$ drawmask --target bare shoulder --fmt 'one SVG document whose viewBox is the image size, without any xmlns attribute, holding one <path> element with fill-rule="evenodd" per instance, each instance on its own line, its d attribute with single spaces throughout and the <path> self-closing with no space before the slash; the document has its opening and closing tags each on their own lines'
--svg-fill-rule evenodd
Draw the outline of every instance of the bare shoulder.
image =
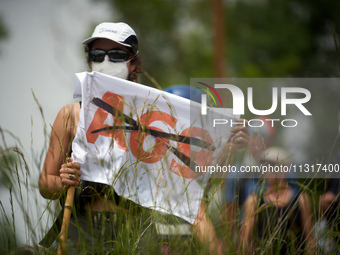
<svg viewBox="0 0 340 255">
<path fill-rule="evenodd" d="M 299 196 L 299 202 L 302 203 L 310 203 L 310 198 L 308 194 L 306 192 L 302 192 Z"/>
<path fill-rule="evenodd" d="M 80 108 L 80 104 L 78 103 L 73 103 L 64 106 L 60 109 L 55 120 L 54 125 L 53 123 L 54 128 L 61 127 L 63 127 L 70 131 L 70 132 L 75 133 L 79 120 Z"/>
<path fill-rule="evenodd" d="M 78 115 L 79 115 L 80 109 L 80 104 L 78 103 L 73 103 L 64 106 L 59 110 L 58 117 L 63 117 L 68 116 L 72 117 Z"/>
<path fill-rule="evenodd" d="M 256 208 L 257 206 L 258 200 L 258 196 L 256 194 L 252 194 L 248 196 L 245 202 L 245 207 L 250 208 Z"/>
<path fill-rule="evenodd" d="M 309 211 L 311 208 L 311 199 L 309 195 L 307 193 L 303 192 L 299 195 L 298 202 L 299 200 L 299 206 L 302 211 L 305 212 Z"/>
<path fill-rule="evenodd" d="M 258 200 L 258 196 L 256 194 L 252 194 L 248 196 L 246 200 L 246 201 L 253 202 L 253 201 L 257 202 Z"/>
</svg>

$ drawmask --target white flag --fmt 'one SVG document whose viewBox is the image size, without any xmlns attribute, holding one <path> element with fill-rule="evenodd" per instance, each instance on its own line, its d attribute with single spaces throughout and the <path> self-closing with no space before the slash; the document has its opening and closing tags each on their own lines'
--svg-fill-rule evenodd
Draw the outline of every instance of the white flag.
<svg viewBox="0 0 340 255">
<path fill-rule="evenodd" d="M 82 96 L 82 103 L 79 124 L 72 148 L 74 161 L 80 163 L 83 180 L 107 184 L 112 186 L 117 194 L 143 206 L 166 213 L 175 215 L 193 223 L 197 214 L 206 185 L 210 177 L 210 173 L 196 172 L 196 167 L 213 164 L 221 145 L 227 141 L 230 135 L 230 127 L 225 126 L 222 131 L 206 128 L 208 121 L 211 127 L 216 113 L 212 114 L 208 113 L 204 118 L 192 117 L 200 115 L 200 105 L 184 98 L 136 83 L 95 72 L 89 73 L 85 72 L 76 74 L 76 80 L 74 97 Z M 222 118 L 227 118 L 225 113 Z M 190 115 L 190 103 L 192 111 Z"/>
</svg>

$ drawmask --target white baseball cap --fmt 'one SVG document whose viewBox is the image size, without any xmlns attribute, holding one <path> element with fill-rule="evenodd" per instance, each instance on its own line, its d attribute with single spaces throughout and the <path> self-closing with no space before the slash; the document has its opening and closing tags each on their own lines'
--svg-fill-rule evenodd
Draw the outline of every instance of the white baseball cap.
<svg viewBox="0 0 340 255">
<path fill-rule="evenodd" d="M 128 47 L 132 47 L 134 45 L 138 45 L 138 43 L 137 36 L 135 32 L 130 26 L 125 23 L 121 22 L 115 23 L 105 22 L 96 26 L 96 27 L 91 37 L 83 41 L 83 44 L 86 45 L 97 39 L 102 38 L 108 39 Z"/>
</svg>

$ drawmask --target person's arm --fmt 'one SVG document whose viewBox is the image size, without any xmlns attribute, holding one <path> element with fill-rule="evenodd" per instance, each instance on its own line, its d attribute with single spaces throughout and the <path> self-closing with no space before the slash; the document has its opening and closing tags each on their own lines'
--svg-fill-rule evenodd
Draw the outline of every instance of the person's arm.
<svg viewBox="0 0 340 255">
<path fill-rule="evenodd" d="M 299 197 L 299 205 L 301 212 L 301 218 L 303 229 L 303 233 L 305 238 L 306 246 L 307 248 L 308 246 L 308 253 L 311 254 L 315 254 L 315 244 L 313 234 L 312 211 L 311 213 L 311 202 L 309 197 L 307 193 L 302 193 Z"/>
<path fill-rule="evenodd" d="M 232 127 L 231 131 L 231 135 L 228 141 L 229 147 L 229 149 L 233 152 L 238 151 L 238 150 L 247 146 L 249 140 L 248 121 L 244 119 L 236 119 L 237 124 L 238 123 L 242 123 L 242 124 Z"/>
<path fill-rule="evenodd" d="M 253 233 L 255 222 L 255 216 L 256 208 L 258 201 L 258 197 L 254 194 L 252 195 L 251 195 L 246 199 L 244 209 L 245 207 L 245 219 L 243 225 L 241 229 L 241 244 L 242 252 L 245 253 L 249 250 L 251 249 L 251 243 L 253 239 Z"/>
<path fill-rule="evenodd" d="M 203 245 L 205 245 L 209 246 L 209 253 L 212 254 L 223 254 L 223 249 L 222 244 L 217 237 L 216 234 L 215 230 L 212 223 L 210 219 L 207 215 L 206 213 L 206 209 L 204 201 L 202 200 L 198 213 L 193 225 L 193 231 L 197 236 Z"/>
<path fill-rule="evenodd" d="M 71 185 L 78 185 L 79 183 L 80 170 L 79 164 L 73 163 L 71 159 L 66 160 L 71 148 L 71 144 L 75 130 L 74 122 L 77 117 L 76 114 L 80 112 L 76 104 L 71 105 L 67 105 L 60 110 L 55 120 L 52 128 L 49 147 L 45 159 L 42 171 L 39 178 L 39 191 L 44 198 L 51 199 L 56 199 L 60 197 L 63 187 L 67 187 Z M 69 174 L 75 174 L 73 180 L 70 179 Z"/>
<path fill-rule="evenodd" d="M 243 148 L 246 147 L 249 141 L 248 122 L 247 120 L 241 119 L 236 119 L 236 122 L 242 123 L 246 124 L 244 126 L 242 125 L 236 125 L 230 130 L 231 134 L 230 138 L 228 140 L 225 144 L 223 149 L 219 155 L 217 157 L 217 163 L 221 165 L 228 164 L 232 164 L 233 158 L 234 153 Z"/>
</svg>

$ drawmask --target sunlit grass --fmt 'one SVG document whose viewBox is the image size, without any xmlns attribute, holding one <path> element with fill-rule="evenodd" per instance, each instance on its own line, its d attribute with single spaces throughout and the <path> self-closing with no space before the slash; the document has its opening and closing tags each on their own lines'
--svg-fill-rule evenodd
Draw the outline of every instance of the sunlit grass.
<svg viewBox="0 0 340 255">
<path fill-rule="evenodd" d="M 0 253 L 21 253 L 24 247 L 32 253 L 37 254 L 56 253 L 52 250 L 44 249 L 38 245 L 39 239 L 38 233 L 46 233 L 50 226 L 44 225 L 39 221 L 42 215 L 38 215 L 38 221 L 31 221 L 31 207 L 38 206 L 38 198 L 34 197 L 27 197 L 27 190 L 34 189 L 38 197 L 38 192 L 37 186 L 31 188 L 27 178 L 30 170 L 22 153 L 16 146 L 7 148 L 2 146 L 1 151 L 1 191 L 7 190 L 10 198 L 7 206 L 1 200 L 0 207 L 1 220 L 0 225 Z M 161 222 L 168 225 L 169 219 L 162 214 L 146 209 L 141 209 L 141 217 L 137 216 L 132 208 L 124 214 L 120 227 L 116 229 L 114 244 L 115 249 L 112 253 L 117 254 L 157 253 L 162 251 L 162 245 L 167 244 L 163 247 L 170 247 L 180 253 L 195 254 L 208 252 L 207 247 L 203 247 L 194 236 L 183 238 L 175 238 L 170 241 L 165 237 L 158 236 L 154 226 L 154 222 Z M 239 247 L 240 238 L 239 233 L 242 214 L 242 207 L 237 210 L 237 217 L 231 222 L 223 221 L 224 209 L 218 196 L 222 196 L 221 180 L 214 180 L 211 185 L 206 200 L 210 205 L 208 212 L 213 222 L 219 238 L 223 241 L 231 254 L 240 252 Z M 317 227 L 324 221 L 318 207 L 318 198 L 322 191 L 323 180 L 319 179 L 303 180 L 294 183 L 299 185 L 299 189 L 309 194 L 312 200 L 312 213 Z M 282 225 L 278 224 L 271 230 L 272 235 L 264 240 L 260 240 L 253 252 L 257 254 L 279 254 L 278 250 L 281 242 Z M 326 250 L 339 249 L 339 244 L 334 243 L 334 237 L 339 235 L 338 231 L 327 226 L 321 230 L 315 231 L 315 240 L 319 245 L 319 249 L 324 255 Z M 18 210 L 22 211 L 26 240 L 18 240 L 18 235 L 15 223 Z M 56 216 L 53 203 L 47 203 L 47 207 L 43 209 L 41 213 Z M 229 224 L 235 224 L 234 232 L 229 231 Z M 301 253 L 300 247 L 294 247 L 297 254 Z M 173 217 L 172 222 L 178 223 L 178 218 Z M 270 217 L 267 225 L 272 224 Z M 339 218 L 338 212 L 333 218 Z M 21 203 L 19 208 L 15 205 Z"/>
<path fill-rule="evenodd" d="M 61 207 L 58 202 L 45 200 L 40 196 L 36 180 L 31 176 L 38 176 L 41 170 L 45 153 L 46 153 L 48 137 L 45 123 L 44 133 L 45 141 L 44 146 L 39 153 L 35 153 L 33 149 L 30 157 L 24 150 L 19 140 L 10 131 L 0 130 L 1 141 L 0 146 L 0 192 L 8 196 L 2 196 L 0 203 L 0 254 L 56 254 L 56 245 L 47 249 L 39 245 L 40 241 L 50 228 L 58 215 Z M 209 252 L 208 246 L 200 243 L 196 235 L 171 237 L 164 235 L 159 235 L 156 230 L 155 223 L 171 226 L 186 223 L 176 217 L 151 210 L 134 206 L 131 202 L 126 212 L 118 213 L 115 221 L 112 243 L 114 248 L 109 254 L 157 254 L 170 250 L 175 254 L 205 254 Z M 244 216 L 243 206 L 236 208 L 232 219 L 227 219 L 224 201 L 224 179 L 212 179 L 209 184 L 204 199 L 208 205 L 207 213 L 212 221 L 219 239 L 224 245 L 225 251 L 229 254 L 237 254 L 246 253 L 240 247 L 242 237 L 240 232 Z M 340 231 L 329 225 L 324 225 L 324 218 L 319 209 L 318 204 L 319 197 L 324 191 L 324 179 L 301 179 L 292 182 L 300 191 L 308 194 L 311 198 L 315 241 L 321 254 L 331 254 L 340 249 L 339 244 L 335 242 L 335 238 L 340 236 Z M 249 252 L 256 254 L 279 254 L 280 247 L 284 241 L 282 234 L 285 230 L 282 223 L 277 225 L 271 218 L 266 218 L 264 224 L 271 226 L 270 235 L 263 239 L 257 241 L 257 245 Z M 85 254 L 87 250 L 87 241 L 80 238 L 79 243 L 80 254 Z M 309 248 L 302 252 L 301 247 L 293 247 L 293 242 L 291 248 L 298 254 L 308 254 Z M 7 146 L 6 137 L 10 137 L 16 141 L 17 146 Z M 90 254 L 96 251 L 101 254 L 103 244 L 99 244 Z M 340 219 L 339 208 L 333 218 Z M 39 106 L 42 117 L 44 119 L 42 108 Z M 18 222 L 23 223 L 18 230 Z M 19 231 L 24 231 L 24 235 L 20 234 Z"/>
</svg>

